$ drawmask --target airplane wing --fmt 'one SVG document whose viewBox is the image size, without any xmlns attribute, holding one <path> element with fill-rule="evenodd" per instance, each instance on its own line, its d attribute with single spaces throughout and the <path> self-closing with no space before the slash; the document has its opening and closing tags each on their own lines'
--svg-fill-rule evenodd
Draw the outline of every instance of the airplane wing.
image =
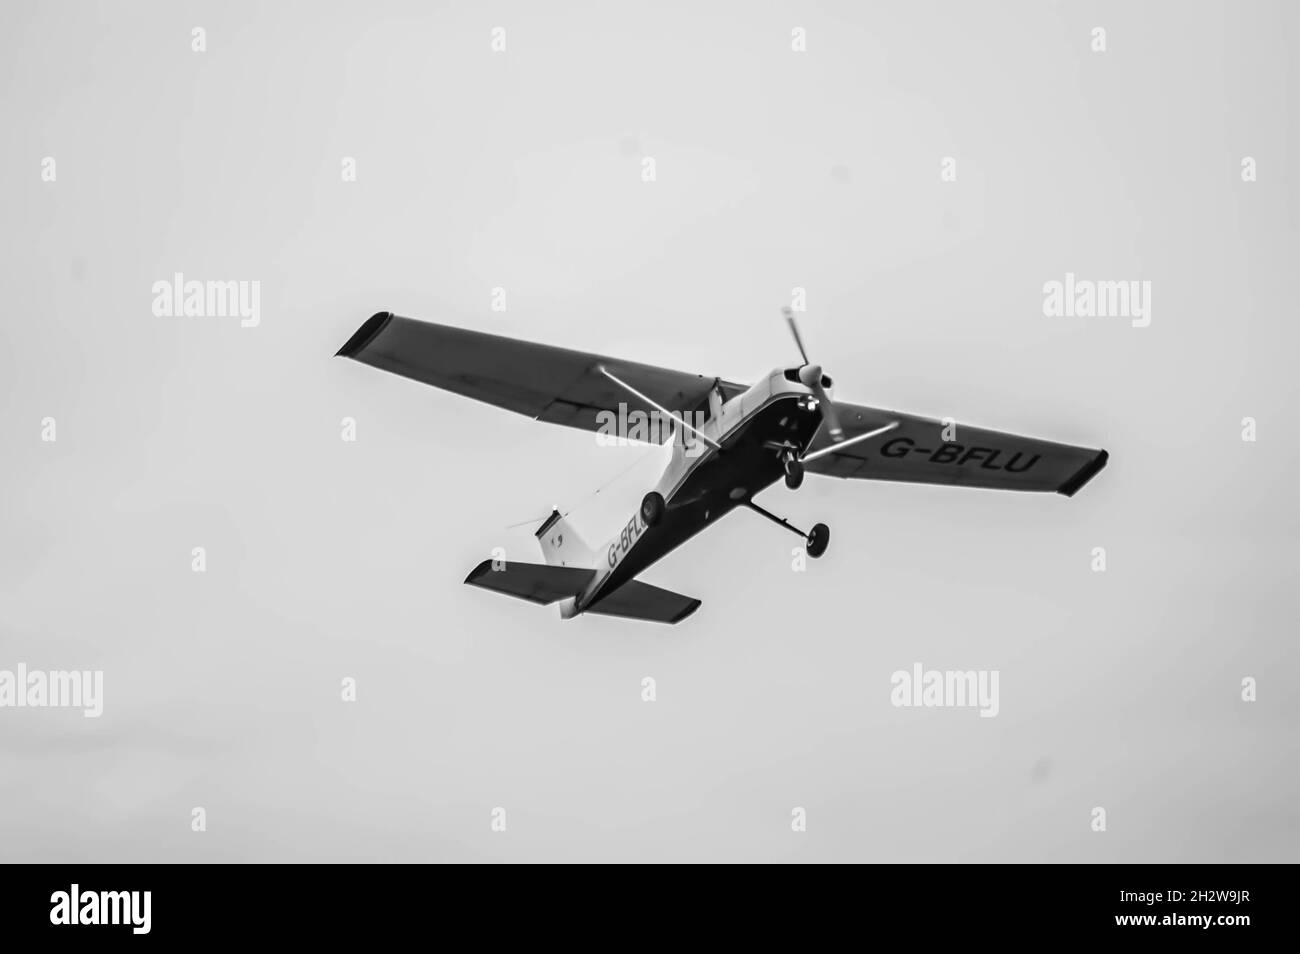
<svg viewBox="0 0 1300 954">
<path fill-rule="evenodd" d="M 941 421 L 836 401 L 846 440 L 898 420 L 900 426 L 876 438 L 869 438 L 804 464 L 809 472 L 841 477 L 1025 491 L 1056 492 L 1071 497 L 1107 464 L 1107 451 L 1061 444 L 1018 435 L 956 424 L 952 442 L 943 440 L 944 425 Z M 835 446 L 822 428 L 805 456 Z"/>
<path fill-rule="evenodd" d="M 546 422 L 595 431 L 601 429 L 600 412 L 619 413 L 620 407 L 649 414 L 655 410 L 612 382 L 597 370 L 602 367 L 672 412 L 691 412 L 706 400 L 714 378 L 407 318 L 384 312 L 370 317 L 339 350 L 338 355 Z M 721 381 L 727 399 L 744 390 L 743 386 Z M 650 441 L 669 436 L 650 427 Z"/>
</svg>

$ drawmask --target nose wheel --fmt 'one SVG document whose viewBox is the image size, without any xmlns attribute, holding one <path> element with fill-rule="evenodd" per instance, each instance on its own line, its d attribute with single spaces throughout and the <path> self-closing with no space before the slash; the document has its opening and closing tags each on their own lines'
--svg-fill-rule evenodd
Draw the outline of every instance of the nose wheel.
<svg viewBox="0 0 1300 954">
<path fill-rule="evenodd" d="M 801 486 L 804 478 L 804 464 L 791 453 L 787 452 L 784 457 L 785 483 L 788 489 L 795 490 Z"/>
</svg>

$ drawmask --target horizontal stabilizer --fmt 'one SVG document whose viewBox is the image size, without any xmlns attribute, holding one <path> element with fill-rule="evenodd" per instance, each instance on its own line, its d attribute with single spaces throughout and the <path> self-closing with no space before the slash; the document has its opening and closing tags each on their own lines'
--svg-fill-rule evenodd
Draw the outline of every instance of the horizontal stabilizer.
<svg viewBox="0 0 1300 954">
<path fill-rule="evenodd" d="M 632 580 L 600 599 L 585 610 L 591 613 L 674 624 L 689 616 L 701 605 L 701 601 L 662 589 L 640 581 Z"/>
<path fill-rule="evenodd" d="M 515 562 L 484 560 L 469 574 L 464 583 L 545 605 L 577 596 L 595 576 L 595 570 L 575 567 L 554 566 Z"/>
</svg>

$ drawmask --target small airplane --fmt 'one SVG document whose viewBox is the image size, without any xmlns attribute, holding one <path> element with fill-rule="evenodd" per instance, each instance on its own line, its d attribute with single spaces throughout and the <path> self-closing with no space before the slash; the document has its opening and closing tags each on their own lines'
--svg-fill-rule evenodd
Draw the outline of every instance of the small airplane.
<svg viewBox="0 0 1300 954">
<path fill-rule="evenodd" d="M 944 422 L 830 399 L 832 380 L 809 358 L 792 312 L 783 310 L 803 363 L 774 370 L 753 386 L 379 312 L 366 320 L 336 354 L 541 421 L 599 432 L 635 411 L 668 427 L 649 429 L 674 445 L 662 478 L 644 496 L 638 511 L 599 549 L 587 545 L 557 509 L 535 531 L 545 564 L 484 560 L 463 582 L 544 605 L 559 603 L 562 619 L 588 613 L 675 624 L 692 614 L 702 602 L 634 579 L 639 573 L 737 507 L 745 507 L 804 539 L 809 558 L 826 553 L 830 528 L 819 522 L 806 533 L 755 503 L 754 496 L 782 478 L 789 489 L 799 489 L 806 474 L 1074 495 L 1107 464 L 1107 452 Z"/>
</svg>

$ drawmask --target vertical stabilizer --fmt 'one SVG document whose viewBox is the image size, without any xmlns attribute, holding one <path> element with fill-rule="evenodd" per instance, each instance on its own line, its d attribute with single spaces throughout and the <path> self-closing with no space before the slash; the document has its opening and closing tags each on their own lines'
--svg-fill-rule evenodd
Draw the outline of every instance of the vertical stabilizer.
<svg viewBox="0 0 1300 954">
<path fill-rule="evenodd" d="M 551 514 L 535 532 L 546 563 L 550 565 L 588 568 L 594 566 L 593 551 L 580 537 L 569 522 L 558 510 L 554 510 Z"/>
</svg>

